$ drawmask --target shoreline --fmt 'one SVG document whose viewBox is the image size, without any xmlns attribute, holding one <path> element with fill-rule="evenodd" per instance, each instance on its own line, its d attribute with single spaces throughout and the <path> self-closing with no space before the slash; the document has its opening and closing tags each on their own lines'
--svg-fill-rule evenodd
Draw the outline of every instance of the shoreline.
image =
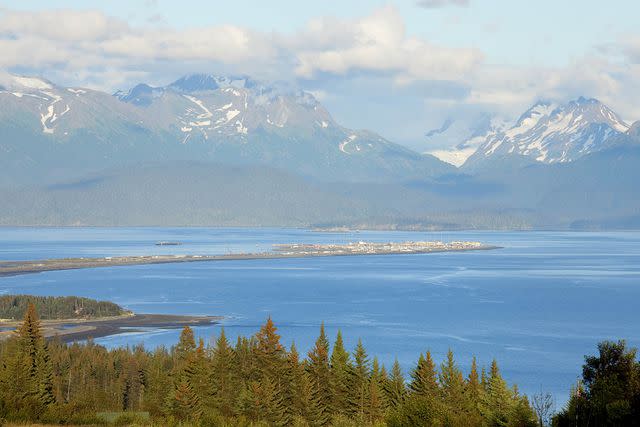
<svg viewBox="0 0 640 427">
<path fill-rule="evenodd" d="M 112 317 L 89 319 L 40 320 L 43 336 L 47 339 L 59 339 L 63 342 L 67 343 L 86 340 L 92 338 L 97 338 L 144 330 L 141 328 L 174 329 L 179 329 L 185 326 L 202 326 L 218 324 L 223 318 L 222 316 L 201 316 L 179 315 L 147 314 L 139 314 L 129 313 L 124 315 Z M 0 322 L 0 328 L 17 328 L 23 321 L 12 321 Z M 0 331 L 0 341 L 9 337 L 15 330 Z"/>
<path fill-rule="evenodd" d="M 370 252 L 348 252 L 334 249 L 339 246 L 335 245 L 329 250 L 312 252 L 283 252 L 279 252 L 245 253 L 214 255 L 160 255 L 138 256 L 126 256 L 95 258 L 68 258 L 22 261 L 0 261 L 0 277 L 4 277 L 53 271 L 106 267 L 174 263 L 220 261 L 271 259 L 282 259 L 343 256 L 400 255 L 452 252 L 463 252 L 485 250 L 502 249 L 498 246 L 478 244 L 474 246 L 455 246 L 451 245 L 427 248 L 411 249 L 381 250 Z M 297 245 L 281 245 L 285 246 L 294 247 Z"/>
</svg>

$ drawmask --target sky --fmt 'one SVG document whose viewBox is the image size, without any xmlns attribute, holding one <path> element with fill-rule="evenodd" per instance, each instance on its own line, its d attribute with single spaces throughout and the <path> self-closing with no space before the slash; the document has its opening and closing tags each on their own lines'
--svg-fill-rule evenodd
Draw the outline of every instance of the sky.
<svg viewBox="0 0 640 427">
<path fill-rule="evenodd" d="M 514 120 L 535 101 L 542 99 L 562 102 L 581 96 L 599 98 L 629 122 L 640 119 L 640 105 L 636 102 L 640 91 L 640 28 L 637 24 L 640 2 L 633 0 L 534 0 L 405 0 L 391 1 L 363 0 L 335 1 L 253 0 L 215 1 L 193 0 L 112 0 L 108 2 L 86 0 L 0 1 L 0 71 L 41 76 L 59 84 L 90 87 L 111 92 L 143 82 L 153 85 L 165 85 L 185 74 L 200 72 L 215 74 L 245 74 L 264 81 L 285 80 L 313 93 L 344 126 L 374 130 L 387 138 L 419 150 L 438 148 L 425 146 L 424 134 L 449 118 L 465 123 L 484 113 Z"/>
</svg>

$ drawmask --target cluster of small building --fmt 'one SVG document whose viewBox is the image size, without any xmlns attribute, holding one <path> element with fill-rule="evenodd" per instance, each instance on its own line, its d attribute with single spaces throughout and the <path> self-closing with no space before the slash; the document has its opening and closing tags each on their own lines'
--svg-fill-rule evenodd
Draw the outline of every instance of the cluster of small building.
<svg viewBox="0 0 640 427">
<path fill-rule="evenodd" d="M 344 254 L 376 254 L 399 253 L 417 253 L 442 251 L 481 249 L 486 246 L 480 242 L 462 241 L 445 242 L 439 241 L 417 241 L 395 242 L 383 242 L 385 243 L 358 241 L 344 244 L 288 244 L 274 245 L 274 249 L 279 253 L 286 255 L 321 255 Z"/>
</svg>

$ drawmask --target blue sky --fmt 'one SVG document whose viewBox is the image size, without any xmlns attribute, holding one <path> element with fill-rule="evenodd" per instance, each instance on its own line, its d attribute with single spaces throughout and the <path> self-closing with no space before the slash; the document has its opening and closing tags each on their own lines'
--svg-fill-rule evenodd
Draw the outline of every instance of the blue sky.
<svg viewBox="0 0 640 427">
<path fill-rule="evenodd" d="M 12 72 L 35 73 L 65 84 L 85 85 L 106 90 L 124 89 L 139 81 L 163 85 L 185 73 L 205 71 L 213 73 L 241 72 L 264 79 L 288 79 L 317 95 L 346 126 L 370 128 L 391 139 L 420 149 L 423 133 L 449 117 L 465 120 L 482 111 L 513 118 L 538 98 L 552 98 L 562 101 L 581 95 L 599 97 L 629 121 L 640 119 L 640 110 L 635 101 L 639 86 L 640 32 L 637 28 L 640 3 L 632 0 L 562 0 L 448 0 L 348 1 L 238 0 L 227 2 L 193 0 L 87 1 L 88 0 L 0 2 L 0 41 L 7 44 L 6 52 L 16 52 L 0 62 L 0 67 Z M 41 27 L 61 23 L 56 30 L 45 31 Z M 26 47 L 31 47 L 28 59 L 20 56 Z M 30 25 L 38 19 L 43 19 L 41 26 Z M 44 19 L 56 11 L 55 19 Z M 88 30 L 102 27 L 102 32 Z"/>
</svg>

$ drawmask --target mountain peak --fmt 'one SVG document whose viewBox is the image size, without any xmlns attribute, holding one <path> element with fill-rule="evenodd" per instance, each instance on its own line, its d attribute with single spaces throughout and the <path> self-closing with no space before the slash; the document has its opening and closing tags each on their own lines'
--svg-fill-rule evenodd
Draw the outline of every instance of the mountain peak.
<svg viewBox="0 0 640 427">
<path fill-rule="evenodd" d="M 617 114 L 597 99 L 581 97 L 560 105 L 545 101 L 538 102 L 526 111 L 511 128 L 497 134 L 488 136 L 485 141 L 469 159 L 467 166 L 475 167 L 488 158 L 517 156 L 544 163 L 570 162 L 587 154 L 605 149 L 619 139 L 615 137 L 627 132 L 629 127 Z"/>
<path fill-rule="evenodd" d="M 595 98 L 590 98 L 582 96 L 581 96 L 576 99 L 569 102 L 569 104 L 581 105 L 588 104 L 602 104 L 602 102 Z"/>
<path fill-rule="evenodd" d="M 131 103 L 140 106 L 147 106 L 151 104 L 153 98 L 159 96 L 163 93 L 163 89 L 159 88 L 156 88 L 144 83 L 140 83 L 127 92 L 118 91 L 113 95 L 122 101 Z"/>
<path fill-rule="evenodd" d="M 256 86 L 256 83 L 247 76 L 242 75 L 238 76 L 218 76 L 207 74 L 191 74 L 182 77 L 169 85 L 169 88 L 181 92 L 191 93 L 196 92 L 217 90 L 217 89 L 230 87 L 239 88 L 248 88 Z"/>
</svg>

